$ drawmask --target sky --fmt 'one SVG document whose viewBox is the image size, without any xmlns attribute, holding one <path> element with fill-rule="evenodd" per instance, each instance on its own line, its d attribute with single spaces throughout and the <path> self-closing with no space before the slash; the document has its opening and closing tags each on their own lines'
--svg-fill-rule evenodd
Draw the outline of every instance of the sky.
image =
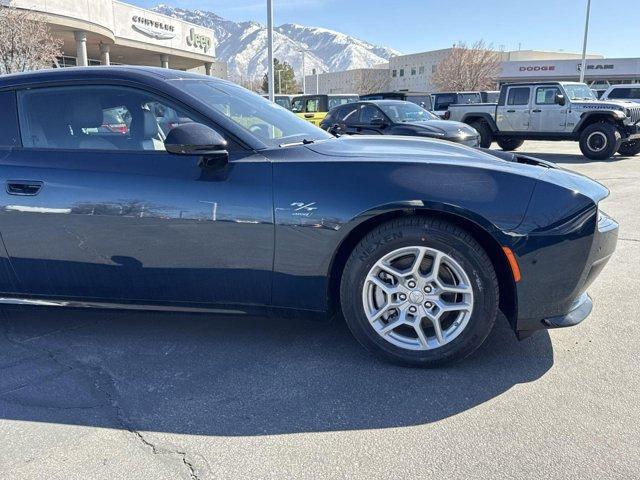
<svg viewBox="0 0 640 480">
<path fill-rule="evenodd" d="M 403 53 L 411 53 L 448 47 L 461 41 L 471 43 L 482 38 L 497 49 L 514 50 L 520 49 L 582 51 L 586 0 L 274 0 L 274 24 L 292 23 L 329 28 L 380 45 L 391 47 Z M 640 28 L 640 0 L 592 0 L 588 51 L 611 57 L 640 57 L 640 44 L 637 32 Z M 255 20 L 266 24 L 266 0 L 124 0 L 148 8 L 160 3 L 186 8 L 212 11 L 227 19 L 237 21 Z"/>
</svg>

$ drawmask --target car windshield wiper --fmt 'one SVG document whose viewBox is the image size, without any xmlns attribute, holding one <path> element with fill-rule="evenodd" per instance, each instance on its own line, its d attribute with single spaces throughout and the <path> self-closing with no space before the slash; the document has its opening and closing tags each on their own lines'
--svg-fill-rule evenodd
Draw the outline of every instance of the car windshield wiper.
<svg viewBox="0 0 640 480">
<path fill-rule="evenodd" d="M 285 143 L 279 144 L 279 147 L 287 147 L 299 145 L 307 145 L 315 143 L 315 140 L 309 139 L 304 138 L 304 139 L 298 141 Z"/>
</svg>

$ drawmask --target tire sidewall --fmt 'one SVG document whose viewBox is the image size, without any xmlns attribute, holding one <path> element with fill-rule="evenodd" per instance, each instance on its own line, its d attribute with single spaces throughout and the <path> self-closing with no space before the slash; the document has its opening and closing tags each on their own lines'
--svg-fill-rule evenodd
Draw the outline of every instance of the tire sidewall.
<svg viewBox="0 0 640 480">
<path fill-rule="evenodd" d="M 490 276 L 484 271 L 486 267 L 483 263 L 474 245 L 469 245 L 465 241 L 438 229 L 415 226 L 403 226 L 401 230 L 390 231 L 377 236 L 373 242 L 367 242 L 357 254 L 356 258 L 345 272 L 342 297 L 343 309 L 349 327 L 357 340 L 374 353 L 379 354 L 396 363 L 425 366 L 436 365 L 467 356 L 481 344 L 488 334 L 494 322 L 497 310 L 497 296 L 494 292 Z M 465 329 L 451 342 L 432 350 L 420 351 L 413 351 L 400 348 L 382 338 L 371 326 L 365 314 L 362 298 L 362 292 L 367 274 L 377 261 L 385 255 L 399 248 L 416 245 L 435 248 L 447 254 L 457 261 L 467 274 L 472 284 L 474 299 L 473 312 Z"/>
<path fill-rule="evenodd" d="M 472 128 L 479 132 L 480 138 L 480 148 L 489 148 L 493 140 L 493 136 L 491 131 L 488 125 L 484 122 L 473 122 L 469 124 Z"/>
<path fill-rule="evenodd" d="M 602 160 L 610 158 L 617 152 L 620 146 L 621 139 L 621 135 L 616 126 L 608 122 L 599 122 L 588 126 L 584 129 L 580 137 L 580 148 L 585 157 L 595 160 Z M 588 142 L 589 136 L 597 132 L 603 133 L 607 140 L 607 147 L 600 151 L 594 151 L 589 147 Z"/>
<path fill-rule="evenodd" d="M 496 141 L 499 147 L 505 151 L 510 151 L 515 150 L 521 146 L 525 141 L 517 138 L 509 137 L 505 137 L 503 138 L 498 138 Z"/>
<path fill-rule="evenodd" d="M 619 146 L 618 153 L 623 156 L 634 156 L 640 153 L 640 140 L 634 140 L 634 141 L 623 143 Z"/>
</svg>

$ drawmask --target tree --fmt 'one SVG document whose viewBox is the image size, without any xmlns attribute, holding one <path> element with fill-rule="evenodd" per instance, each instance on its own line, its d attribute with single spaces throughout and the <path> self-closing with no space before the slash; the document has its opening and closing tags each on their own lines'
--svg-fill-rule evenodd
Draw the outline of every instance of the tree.
<svg viewBox="0 0 640 480">
<path fill-rule="evenodd" d="M 481 39 L 469 47 L 464 43 L 460 43 L 454 46 L 451 51 L 437 66 L 431 80 L 436 87 L 438 91 L 467 91 L 490 90 L 495 88 L 497 76 L 500 72 L 500 64 L 502 60 L 502 54 L 494 50 L 491 45 L 487 45 Z"/>
<path fill-rule="evenodd" d="M 62 41 L 54 38 L 51 33 L 47 24 L 31 12 L 19 10 L 12 7 L 0 6 L 0 74 L 26 71 L 52 67 L 57 57 L 61 55 Z"/>
<path fill-rule="evenodd" d="M 389 69 L 362 69 L 354 82 L 353 92 L 348 93 L 356 93 L 360 95 L 363 95 L 388 91 L 390 87 Z"/>
<path fill-rule="evenodd" d="M 298 91 L 298 86 L 295 77 L 294 69 L 286 61 L 281 63 L 277 58 L 274 58 L 274 90 L 275 94 L 296 94 Z M 262 85 L 262 89 L 265 93 L 268 92 L 268 75 L 266 72 L 263 77 Z"/>
</svg>

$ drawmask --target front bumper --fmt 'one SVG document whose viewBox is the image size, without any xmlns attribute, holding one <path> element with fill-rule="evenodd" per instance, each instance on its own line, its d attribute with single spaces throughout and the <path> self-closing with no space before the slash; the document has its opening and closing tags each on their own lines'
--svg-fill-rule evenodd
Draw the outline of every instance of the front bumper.
<svg viewBox="0 0 640 480">
<path fill-rule="evenodd" d="M 525 338 L 537 330 L 546 329 L 562 328 L 576 325 L 585 320 L 592 311 L 593 303 L 586 291 L 603 269 L 615 251 L 618 237 L 618 223 L 600 210 L 598 214 L 597 224 L 590 249 L 584 267 L 573 291 L 572 301 L 563 303 L 564 306 L 553 314 L 535 318 L 519 318 L 516 331 L 519 340 Z"/>
<path fill-rule="evenodd" d="M 458 136 L 454 137 L 447 138 L 445 139 L 462 145 L 476 148 L 480 146 L 479 136 L 467 136 L 463 137 Z"/>
<path fill-rule="evenodd" d="M 625 125 L 622 130 L 625 136 L 625 140 L 629 141 L 632 140 L 636 140 L 640 139 L 640 127 L 636 124 L 632 124 L 630 125 Z"/>
</svg>

